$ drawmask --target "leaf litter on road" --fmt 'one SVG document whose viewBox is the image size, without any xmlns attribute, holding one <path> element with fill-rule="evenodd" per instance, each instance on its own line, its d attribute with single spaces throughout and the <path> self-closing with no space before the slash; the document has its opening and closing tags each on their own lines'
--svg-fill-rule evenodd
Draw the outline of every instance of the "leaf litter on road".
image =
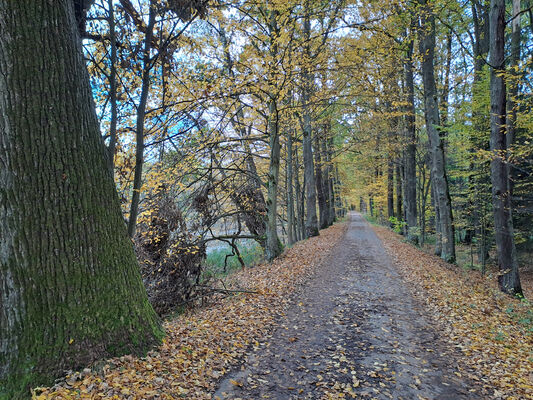
<svg viewBox="0 0 533 400">
<path fill-rule="evenodd" d="M 455 373 L 460 377 L 463 375 L 486 386 L 494 399 L 516 400 L 533 398 L 533 311 L 530 303 L 506 296 L 497 289 L 494 278 L 483 277 L 477 272 L 464 270 L 446 263 L 436 256 L 430 255 L 404 242 L 402 237 L 383 227 L 374 227 L 388 254 L 393 259 L 404 279 L 409 283 L 414 295 L 428 307 L 429 313 L 451 346 L 458 348 L 464 356 L 460 358 L 462 372 Z"/>
<path fill-rule="evenodd" d="M 296 288 L 312 275 L 320 262 L 341 238 L 346 227 L 343 222 L 322 231 L 320 236 L 300 242 L 271 264 L 265 264 L 236 273 L 230 277 L 229 288 L 246 288 L 258 293 L 242 293 L 231 297 L 221 298 L 214 304 L 189 311 L 165 323 L 166 336 L 161 346 L 148 353 L 146 357 L 123 356 L 96 363 L 80 372 L 71 373 L 59 381 L 54 387 L 34 389 L 32 397 L 37 400 L 54 399 L 174 399 L 178 398 L 197 399 L 211 399 L 217 381 L 239 361 L 250 347 L 260 347 L 259 342 L 267 336 L 276 318 L 283 314 Z M 237 386 L 246 383 L 236 381 Z"/>
</svg>

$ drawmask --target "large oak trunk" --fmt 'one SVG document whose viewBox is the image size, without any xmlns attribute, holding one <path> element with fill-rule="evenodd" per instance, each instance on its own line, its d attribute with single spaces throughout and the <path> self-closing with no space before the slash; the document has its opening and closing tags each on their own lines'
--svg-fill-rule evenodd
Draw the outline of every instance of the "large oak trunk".
<svg viewBox="0 0 533 400">
<path fill-rule="evenodd" d="M 131 242 L 127 234 L 113 180 L 108 167 L 105 147 L 101 138 L 79 40 L 72 1 L 0 0 L 0 235 L 2 242 L 0 253 L 0 398 L 4 393 L 9 398 L 23 397 L 28 385 L 51 383 L 51 378 L 68 369 L 77 368 L 99 358 L 131 352 L 142 353 L 162 335 L 158 320 L 148 301 Z"/>
</svg>

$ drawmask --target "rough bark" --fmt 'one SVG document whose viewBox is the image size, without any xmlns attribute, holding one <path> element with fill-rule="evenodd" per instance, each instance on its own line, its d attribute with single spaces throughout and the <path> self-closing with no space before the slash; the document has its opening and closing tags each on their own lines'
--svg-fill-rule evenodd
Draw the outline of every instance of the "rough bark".
<svg viewBox="0 0 533 400">
<path fill-rule="evenodd" d="M 504 75 L 505 71 L 505 0 L 491 0 L 490 11 L 490 63 L 491 67 L 490 86 L 491 122 L 490 148 L 492 153 L 491 166 L 491 176 L 494 220 L 494 232 L 500 273 L 498 277 L 499 286 L 502 291 L 509 294 L 522 294 L 518 270 L 518 264 L 513 233 L 513 224 L 511 212 L 511 199 L 509 191 L 509 170 L 505 160 L 507 154 L 506 131 L 506 88 Z"/>
<path fill-rule="evenodd" d="M 72 1 L 0 0 L 0 205 L 0 235 L 2 242 L 0 253 L 0 397 L 13 398 L 29 396 L 28 386 L 52 383 L 52 378 L 66 370 L 80 367 L 100 358 L 132 352 L 140 353 L 156 342 L 162 334 L 157 317 L 149 303 L 141 279 L 131 242 L 128 238 L 113 180 L 109 172 L 105 147 L 100 134 L 87 73 L 84 65 Z"/>
<path fill-rule="evenodd" d="M 435 35 L 435 19 L 431 7 L 426 0 L 420 0 L 421 7 L 419 38 L 420 52 L 423 56 L 421 61 L 424 93 L 424 108 L 431 160 L 431 166 L 435 197 L 438 207 L 439 223 L 442 240 L 442 247 L 441 258 L 448 262 L 455 262 L 455 247 L 453 218 L 446 172 L 446 166 L 444 150 L 444 145 L 439 133 L 439 127 L 440 123 L 434 69 Z"/>
<path fill-rule="evenodd" d="M 153 29 L 155 24 L 156 10 L 153 0 L 150 0 L 150 6 L 148 24 L 144 41 L 142 79 L 140 99 L 137 107 L 136 126 L 136 145 L 135 166 L 132 197 L 130 208 L 128 224 L 128 233 L 131 238 L 135 235 L 136 225 L 139 209 L 141 186 L 142 188 L 142 176 L 144 160 L 144 127 L 147 101 L 150 88 L 150 75 L 152 67 L 150 53 L 152 45 Z"/>
</svg>

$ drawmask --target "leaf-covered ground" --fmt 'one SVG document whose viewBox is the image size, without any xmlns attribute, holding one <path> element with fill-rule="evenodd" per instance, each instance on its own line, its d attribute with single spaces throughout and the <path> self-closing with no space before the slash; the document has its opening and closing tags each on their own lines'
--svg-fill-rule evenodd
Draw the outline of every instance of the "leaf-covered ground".
<svg viewBox="0 0 533 400">
<path fill-rule="evenodd" d="M 273 333 L 259 348 L 249 352 L 241 366 L 224 377 L 215 393 L 215 399 L 281 399 L 285 400 L 322 399 L 473 400 L 488 398 L 488 393 L 479 383 L 465 377 L 457 362 L 462 353 L 443 340 L 422 303 L 414 299 L 397 269 L 386 254 L 381 242 L 363 218 L 358 213 L 351 213 L 347 231 L 337 247 L 323 262 L 317 273 L 306 284 L 298 294 L 298 301 L 291 305 Z"/>
<path fill-rule="evenodd" d="M 405 280 L 409 282 L 412 290 L 416 297 L 427 305 L 429 312 L 447 339 L 450 346 L 460 349 L 464 355 L 459 360 L 464 376 L 481 383 L 489 388 L 491 399 L 533 399 L 533 311 L 530 302 L 516 300 L 500 293 L 494 283 L 495 279 L 483 278 L 476 272 L 463 270 L 445 263 L 437 257 L 427 254 L 404 242 L 402 237 L 382 227 L 374 227 L 389 255 L 394 261 Z"/>
<path fill-rule="evenodd" d="M 33 397 L 40 400 L 49 399 L 172 399 L 180 398 L 195 399 L 210 399 L 218 380 L 236 364 L 249 349 L 259 345 L 259 341 L 271 330 L 273 322 L 284 312 L 295 289 L 311 276 L 320 262 L 339 241 L 345 230 L 345 224 L 338 224 L 321 232 L 320 236 L 297 244 L 271 265 L 263 265 L 234 274 L 231 278 L 233 288 L 244 288 L 258 293 L 244 293 L 214 301 L 210 305 L 194 310 L 165 323 L 167 335 L 162 346 L 151 352 L 144 358 L 125 356 L 98 363 L 83 371 L 70 374 L 55 387 L 35 389 Z"/>
</svg>

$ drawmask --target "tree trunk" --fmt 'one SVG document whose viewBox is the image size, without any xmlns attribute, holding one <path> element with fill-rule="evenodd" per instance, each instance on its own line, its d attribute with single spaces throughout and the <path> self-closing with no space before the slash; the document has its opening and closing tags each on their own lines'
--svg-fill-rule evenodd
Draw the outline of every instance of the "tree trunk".
<svg viewBox="0 0 533 400">
<path fill-rule="evenodd" d="M 327 215 L 326 226 L 330 226 L 333 224 L 335 217 L 334 204 L 334 200 L 332 184 L 331 162 L 330 147 L 330 141 L 329 126 L 328 122 L 328 131 L 326 137 L 326 139 L 321 142 L 323 146 L 322 150 L 325 160 L 324 176 L 323 178 L 325 187 L 326 199 Z"/>
<path fill-rule="evenodd" d="M 441 257 L 442 251 L 442 235 L 440 217 L 440 210 L 439 205 L 437 200 L 437 196 L 434 187 L 434 181 L 432 178 L 432 174 L 430 174 L 431 188 L 431 198 L 434 208 L 435 215 L 434 219 L 435 233 L 435 243 L 434 254 Z"/>
<path fill-rule="evenodd" d="M 108 4 L 109 12 L 108 17 L 110 48 L 110 67 L 109 84 L 111 115 L 110 119 L 109 138 L 109 143 L 107 147 L 108 153 L 108 166 L 113 176 L 114 174 L 114 161 L 117 138 L 117 96 L 116 71 L 117 57 L 116 34 L 114 9 L 113 0 L 108 0 Z"/>
<path fill-rule="evenodd" d="M 293 245 L 295 242 L 295 223 L 294 202 L 293 179 L 293 136 L 291 132 L 288 133 L 287 150 L 287 212 L 288 226 L 287 230 L 288 242 L 289 245 Z"/>
<path fill-rule="evenodd" d="M 407 227 L 407 237 L 410 242 L 415 243 L 419 240 L 416 233 L 417 219 L 416 188 L 417 184 L 416 169 L 416 143 L 417 145 L 415 118 L 414 91 L 414 81 L 413 72 L 414 68 L 413 61 L 413 49 L 414 51 L 413 39 L 410 39 L 404 68 L 405 86 L 407 103 L 406 108 L 405 124 L 406 128 L 405 134 L 406 138 L 406 146 L 403 159 L 404 163 L 404 170 L 405 188 L 404 195 L 405 211 Z"/>
<path fill-rule="evenodd" d="M 243 141 L 243 146 L 246 152 L 246 174 L 245 181 L 246 183 L 244 188 L 236 188 L 232 197 L 233 200 L 243 217 L 246 226 L 249 232 L 256 237 L 256 241 L 264 250 L 266 246 L 266 225 L 265 216 L 267 208 L 263 193 L 261 189 L 261 183 L 251 149 L 247 141 Z"/>
<path fill-rule="evenodd" d="M 520 44 L 521 38 L 520 9 L 520 0 L 512 0 L 513 11 L 513 15 L 511 41 L 511 53 L 509 59 L 509 71 L 510 75 L 507 105 L 507 117 L 506 121 L 507 129 L 506 135 L 507 147 L 508 148 L 514 143 L 515 137 L 517 110 L 517 99 L 519 91 L 519 74 L 517 70 L 520 60 Z M 515 176 L 512 164 L 509 164 L 509 193 L 512 200 L 514 181 L 513 176 Z"/>
<path fill-rule="evenodd" d="M 277 198 L 280 162 L 280 144 L 278 126 L 278 116 L 277 107 L 275 102 L 272 98 L 269 102 L 269 114 L 268 127 L 270 150 L 270 160 L 268 177 L 267 214 L 267 220 L 266 243 L 265 255 L 267 260 L 271 261 L 281 254 L 282 248 L 277 232 Z"/>
<path fill-rule="evenodd" d="M 66 370 L 78 368 L 98 359 L 131 352 L 142 353 L 159 340 L 162 334 L 157 317 L 148 301 L 130 239 L 127 234 L 113 180 L 109 172 L 105 147 L 101 137 L 87 72 L 84 64 L 72 0 L 41 2 L 32 0 L 0 0 L 0 205 L 0 236 L 3 240 L 0 255 L 0 398 L 29 397 L 28 386 L 53 383 L 53 378 Z"/>
<path fill-rule="evenodd" d="M 314 153 L 315 159 L 315 173 L 316 181 L 317 195 L 319 210 L 319 228 L 323 229 L 327 228 L 327 214 L 329 211 L 327 207 L 327 201 L 324 178 L 323 177 L 321 140 L 322 141 L 321 135 L 316 135 L 315 140 L 315 149 Z"/>
<path fill-rule="evenodd" d="M 448 28 L 446 35 L 446 62 L 444 72 L 444 79 L 441 98 L 441 122 L 443 126 L 446 126 L 448 122 L 449 95 L 450 91 L 450 77 L 452 57 L 452 47 L 453 41 L 452 30 Z"/>
<path fill-rule="evenodd" d="M 269 137 L 270 155 L 267 188 L 267 215 L 266 238 L 266 244 L 265 255 L 267 260 L 271 261 L 282 253 L 282 246 L 277 233 L 277 202 L 280 162 L 280 155 L 279 118 L 276 95 L 273 91 L 277 89 L 271 86 L 271 91 L 268 95 L 268 112 L 267 129 Z M 270 11 L 268 24 L 270 39 L 270 44 L 269 52 L 271 57 L 272 63 L 277 59 L 278 53 L 278 48 L 274 36 L 279 34 L 277 26 L 277 13 L 274 9 Z M 271 82 L 275 82 L 274 71 L 275 65 L 271 64 L 269 67 L 269 78 Z"/>
<path fill-rule="evenodd" d="M 296 201 L 296 210 L 297 214 L 296 218 L 297 226 L 297 241 L 301 240 L 305 238 L 304 208 L 304 195 L 302 186 L 300 184 L 300 179 L 299 175 L 300 170 L 299 155 L 298 149 L 296 146 L 294 151 L 295 161 L 295 172 L 294 177 L 295 181 Z"/>
<path fill-rule="evenodd" d="M 147 101 L 150 88 L 150 72 L 152 67 L 150 54 L 153 34 L 153 29 L 155 24 L 156 10 L 155 4 L 150 0 L 148 25 L 146 29 L 144 44 L 143 61 L 141 92 L 138 108 L 137 106 L 136 131 L 136 147 L 135 166 L 132 197 L 129 215 L 128 226 L 128 233 L 131 238 L 135 235 L 137 217 L 139 211 L 140 195 L 142 184 L 142 175 L 144 159 L 144 126 Z"/>
<path fill-rule="evenodd" d="M 403 221 L 404 217 L 402 207 L 403 200 L 402 197 L 402 184 L 403 182 L 402 175 L 401 160 L 398 160 L 396 164 L 395 170 L 396 174 L 396 216 L 399 221 Z"/>
<path fill-rule="evenodd" d="M 394 162 L 390 159 L 388 160 L 387 177 L 387 215 L 389 220 L 395 216 L 394 211 Z"/>
<path fill-rule="evenodd" d="M 342 217 L 341 212 L 342 206 L 341 193 L 341 184 L 339 172 L 338 167 L 338 165 L 335 165 L 335 184 L 334 188 L 336 189 L 336 193 L 334 197 L 335 199 L 335 208 L 336 214 L 340 217 Z"/>
<path fill-rule="evenodd" d="M 440 229 L 442 238 L 442 247 L 441 258 L 448 262 L 455 262 L 455 247 L 453 218 L 446 172 L 444 145 L 440 137 L 439 130 L 440 121 L 434 72 L 435 30 L 435 17 L 426 0 L 419 0 L 423 7 L 421 11 L 419 36 L 420 46 L 420 54 L 424 55 L 421 62 L 423 79 L 426 128 L 428 133 L 429 149 L 431 157 L 431 165 L 434 190 L 438 207 Z"/>
<path fill-rule="evenodd" d="M 277 233 L 277 201 L 280 161 L 280 152 L 279 123 L 277 105 L 275 100 L 271 98 L 268 105 L 269 114 L 268 123 L 268 129 L 270 150 L 269 169 L 267 187 L 267 200 L 266 204 L 267 208 L 266 245 L 265 253 L 267 260 L 271 261 L 281 254 L 282 246 Z"/>
<path fill-rule="evenodd" d="M 470 211 L 468 215 L 468 225 L 466 235 L 468 240 L 472 240 L 475 235 L 482 235 L 476 242 L 484 244 L 486 231 L 483 225 L 484 216 L 481 211 L 485 208 L 479 206 L 479 200 L 489 196 L 484 187 L 489 185 L 485 180 L 487 176 L 483 170 L 485 162 L 478 160 L 474 163 L 474 154 L 478 149 L 489 150 L 485 139 L 489 134 L 490 128 L 487 122 L 490 118 L 478 104 L 483 104 L 486 93 L 484 88 L 480 87 L 489 46 L 489 8 L 486 0 L 481 1 L 472 1 L 471 9 L 474 31 L 473 51 L 474 59 L 474 65 L 472 91 L 472 126 L 473 134 L 470 139 L 472 156 L 471 167 L 472 174 L 468 178 L 470 195 L 468 199 L 468 207 Z M 479 250 L 485 253 L 482 245 Z"/>
<path fill-rule="evenodd" d="M 316 198 L 317 194 L 312 148 L 312 131 L 310 102 L 312 81 L 312 77 L 309 71 L 310 55 L 310 19 L 308 7 L 308 3 L 306 1 L 306 11 L 304 19 L 304 37 L 306 41 L 304 47 L 305 54 L 307 58 L 304 62 L 308 63 L 303 68 L 302 108 L 303 118 L 303 155 L 305 182 L 306 204 L 306 219 L 305 223 L 306 237 L 311 237 L 319 235 L 316 205 Z"/>
<path fill-rule="evenodd" d="M 509 294 L 522 294 L 513 232 L 513 224 L 511 212 L 511 200 L 509 190 L 508 166 L 505 161 L 507 151 L 505 118 L 506 112 L 505 59 L 504 51 L 505 45 L 505 0 L 491 0 L 490 17 L 490 63 L 491 67 L 490 86 L 491 122 L 490 149 L 492 153 L 491 168 L 491 175 L 494 221 L 495 239 L 500 273 L 498 277 L 499 286 L 502 291 Z"/>
</svg>

